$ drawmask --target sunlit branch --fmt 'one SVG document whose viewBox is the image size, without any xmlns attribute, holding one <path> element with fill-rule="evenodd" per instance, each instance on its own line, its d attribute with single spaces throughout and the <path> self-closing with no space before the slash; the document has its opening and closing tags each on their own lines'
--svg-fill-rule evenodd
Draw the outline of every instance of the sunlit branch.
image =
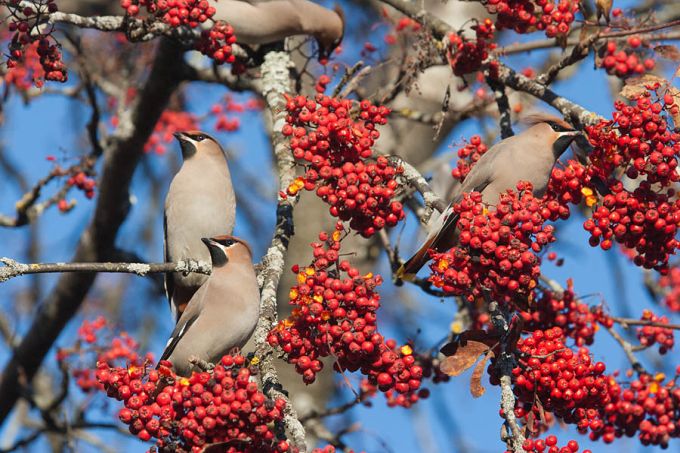
<svg viewBox="0 0 680 453">
<path fill-rule="evenodd" d="M 80 263 L 75 262 L 63 263 L 42 263 L 24 264 L 5 257 L 0 257 L 0 263 L 5 264 L 0 269 L 0 283 L 21 275 L 51 273 L 84 272 L 113 273 L 131 273 L 142 276 L 152 273 L 181 272 L 186 273 L 194 272 L 208 275 L 212 272 L 210 263 L 199 261 L 180 261 L 176 263 L 119 263 L 113 262 L 91 263 L 86 262 Z"/>
</svg>

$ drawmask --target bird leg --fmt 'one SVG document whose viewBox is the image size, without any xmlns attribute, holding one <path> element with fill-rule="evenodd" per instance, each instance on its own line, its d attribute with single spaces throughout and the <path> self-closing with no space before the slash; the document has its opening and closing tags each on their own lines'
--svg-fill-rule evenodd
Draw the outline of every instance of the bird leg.
<svg viewBox="0 0 680 453">
<path fill-rule="evenodd" d="M 214 368 L 214 364 L 208 362 L 196 356 L 191 356 L 189 359 L 189 363 L 204 371 L 210 371 Z"/>
</svg>

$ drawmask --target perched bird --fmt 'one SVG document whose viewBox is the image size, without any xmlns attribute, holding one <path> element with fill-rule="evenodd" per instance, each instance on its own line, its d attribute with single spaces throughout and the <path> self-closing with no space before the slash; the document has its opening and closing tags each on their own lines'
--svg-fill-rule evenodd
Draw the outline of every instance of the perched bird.
<svg viewBox="0 0 680 453">
<path fill-rule="evenodd" d="M 206 282 L 196 291 L 173 331 L 160 360 L 170 360 L 177 375 L 188 376 L 195 367 L 188 360 L 193 356 L 213 364 L 234 347 L 242 347 L 252 335 L 259 317 L 259 291 L 250 248 L 242 239 L 227 235 L 222 235 L 211 238 L 201 238 L 211 258 L 213 270 Z"/>
<path fill-rule="evenodd" d="M 500 194 L 510 189 L 515 189 L 519 181 L 532 182 L 534 195 L 539 197 L 543 195 L 556 160 L 561 156 L 580 133 L 562 119 L 541 114 L 530 116 L 526 120 L 531 126 L 521 133 L 503 140 L 490 148 L 478 161 L 454 192 L 451 203 L 434 224 L 425 242 L 412 257 L 397 270 L 396 275 L 397 279 L 407 279 L 415 274 L 430 258 L 428 253 L 430 249 L 440 252 L 446 251 L 455 245 L 457 241 L 456 229 L 458 218 L 453 209 L 454 205 L 460 202 L 464 193 L 480 192 L 485 203 L 495 205 L 499 200 Z"/>
<path fill-rule="evenodd" d="M 238 42 L 248 44 L 264 44 L 279 41 L 289 36 L 300 35 L 309 35 L 315 38 L 319 46 L 320 58 L 326 58 L 340 44 L 344 33 L 344 15 L 341 8 L 337 6 L 333 9 L 328 9 L 309 0 L 291 0 L 245 1 L 228 0 L 216 2 L 212 5 L 216 8 L 215 19 L 227 21 L 233 28 Z"/>
<path fill-rule="evenodd" d="M 225 153 L 217 141 L 205 133 L 196 131 L 174 133 L 182 150 L 183 165 L 172 181 L 165 202 L 164 230 L 165 238 L 164 246 L 166 262 L 176 262 L 180 260 L 209 261 L 210 255 L 208 250 L 201 241 L 201 237 L 211 237 L 223 234 L 231 234 L 234 227 L 236 201 Z M 188 302 L 203 283 L 207 280 L 208 276 L 196 273 L 185 275 L 181 273 L 170 273 L 165 276 L 166 292 L 175 321 L 179 319 Z"/>
</svg>

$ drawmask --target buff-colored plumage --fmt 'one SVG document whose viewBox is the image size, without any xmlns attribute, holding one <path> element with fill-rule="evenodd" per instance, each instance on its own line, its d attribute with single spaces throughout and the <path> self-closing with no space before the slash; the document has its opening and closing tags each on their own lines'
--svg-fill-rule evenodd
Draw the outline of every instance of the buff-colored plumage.
<svg viewBox="0 0 680 453">
<path fill-rule="evenodd" d="M 218 142 L 207 134 L 197 131 L 190 131 L 175 134 L 180 144 L 184 161 L 181 168 L 172 181 L 165 202 L 165 262 L 176 262 L 182 260 L 189 260 L 209 262 L 211 256 L 200 238 L 232 233 L 234 226 L 236 201 L 225 153 Z M 166 291 L 175 320 L 179 319 L 188 302 L 203 283 L 207 280 L 207 276 L 196 273 L 185 274 L 179 273 L 166 274 Z"/>
<path fill-rule="evenodd" d="M 259 299 L 260 295 L 250 249 L 243 240 L 230 236 L 224 235 L 208 239 L 202 239 L 204 246 L 210 255 L 213 268 L 211 275 L 193 296 L 178 322 L 160 359 L 172 362 L 173 368 L 178 375 L 189 376 L 195 368 L 190 362 L 192 356 L 213 364 L 235 347 L 241 348 L 248 340 L 255 329 L 259 316 Z"/>
<path fill-rule="evenodd" d="M 344 31 L 344 16 L 340 8 L 330 9 L 308 0 L 285 0 L 251 1 L 222 0 L 213 4 L 216 9 L 215 19 L 224 20 L 233 27 L 238 42 L 249 44 L 265 44 L 281 40 L 288 36 L 299 35 L 310 35 L 316 39 L 323 54 L 327 54 L 337 46 L 342 39 Z"/>
<path fill-rule="evenodd" d="M 481 192 L 483 201 L 490 205 L 496 204 L 501 193 L 515 188 L 519 181 L 532 182 L 534 195 L 541 197 L 545 191 L 553 167 L 557 159 L 568 147 L 578 132 L 562 119 L 547 115 L 533 115 L 525 120 L 530 126 L 525 131 L 503 140 L 490 148 L 473 167 L 462 183 L 454 192 L 451 203 L 432 226 L 431 232 L 422 246 L 397 272 L 397 277 L 405 279 L 414 274 L 429 260 L 428 249 L 440 252 L 447 250 L 457 243 L 457 218 L 452 207 L 461 200 L 463 194 L 475 191 Z"/>
</svg>

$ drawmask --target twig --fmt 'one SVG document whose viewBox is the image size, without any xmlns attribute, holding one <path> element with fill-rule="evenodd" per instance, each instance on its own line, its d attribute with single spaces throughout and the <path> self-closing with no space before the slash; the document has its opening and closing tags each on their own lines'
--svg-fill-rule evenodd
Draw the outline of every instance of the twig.
<svg viewBox="0 0 680 453">
<path fill-rule="evenodd" d="M 515 135 L 512 128 L 511 111 L 507 95 L 506 96 L 505 85 L 491 76 L 487 76 L 486 79 L 488 85 L 493 91 L 500 115 L 499 122 L 501 133 L 501 138 L 504 139 Z"/>
<path fill-rule="evenodd" d="M 611 335 L 621 346 L 633 369 L 639 374 L 648 374 L 644 367 L 642 365 L 634 354 L 635 348 L 627 341 L 617 332 L 611 327 L 604 326 L 605 328 Z"/>
<path fill-rule="evenodd" d="M 270 245 L 262 261 L 262 265 L 258 275 L 261 291 L 261 315 L 253 336 L 263 385 L 263 391 L 272 399 L 283 398 L 286 402 L 283 422 L 291 438 L 293 447 L 306 451 L 305 436 L 305 429 L 299 420 L 297 414 L 280 382 L 273 360 L 273 351 L 267 340 L 269 330 L 278 323 L 277 306 L 277 291 L 285 263 L 285 257 L 291 237 L 294 233 L 293 226 L 293 209 L 296 199 L 279 195 L 277 206 L 277 225 Z M 278 172 L 280 193 L 284 193 L 295 177 L 295 162 L 281 131 L 285 121 L 286 114 L 284 94 L 289 93 L 291 83 L 290 68 L 294 66 L 288 53 L 274 51 L 266 54 L 262 68 L 262 94 L 271 116 L 272 139 Z"/>
<path fill-rule="evenodd" d="M 180 272 L 185 273 L 198 273 L 207 275 L 211 274 L 211 264 L 203 261 L 180 261 L 176 263 L 127 263 L 107 262 L 91 263 L 87 262 L 51 263 L 41 263 L 25 264 L 6 257 L 0 257 L 0 263 L 5 264 L 0 269 L 0 283 L 21 275 L 49 273 L 84 272 L 113 273 L 131 273 L 142 276 L 152 273 Z"/>
<path fill-rule="evenodd" d="M 350 401 L 339 406 L 328 408 L 322 411 L 318 411 L 314 410 L 300 417 L 300 422 L 305 423 L 313 419 L 320 419 L 332 416 L 341 414 L 347 411 L 357 405 L 362 403 L 367 400 L 367 395 L 361 392 L 356 398 Z"/>
<path fill-rule="evenodd" d="M 628 318 L 618 317 L 609 317 L 613 322 L 620 324 L 625 328 L 632 326 L 649 326 L 654 327 L 665 328 L 675 330 L 680 330 L 680 324 L 668 324 L 646 320 Z"/>
<path fill-rule="evenodd" d="M 427 208 L 425 213 L 421 218 L 421 223 L 427 223 L 435 209 L 440 212 L 444 212 L 448 205 L 445 201 L 435 194 L 423 176 L 410 164 L 398 156 L 390 156 L 388 159 L 391 165 L 397 168 L 401 167 L 404 171 L 401 175 L 407 183 L 421 194 Z"/>
</svg>

